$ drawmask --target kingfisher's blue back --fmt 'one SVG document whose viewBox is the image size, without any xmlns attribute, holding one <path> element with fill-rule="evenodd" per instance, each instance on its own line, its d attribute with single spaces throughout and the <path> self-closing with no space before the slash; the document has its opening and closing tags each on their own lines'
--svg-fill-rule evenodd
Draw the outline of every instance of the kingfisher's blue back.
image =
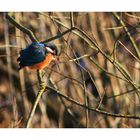
<svg viewBox="0 0 140 140">
<path fill-rule="evenodd" d="M 42 43 L 33 43 L 31 44 L 26 48 L 20 52 L 20 57 L 16 60 L 20 61 L 20 67 L 29 66 L 31 66 L 44 60 L 45 58 L 45 45 Z"/>
</svg>

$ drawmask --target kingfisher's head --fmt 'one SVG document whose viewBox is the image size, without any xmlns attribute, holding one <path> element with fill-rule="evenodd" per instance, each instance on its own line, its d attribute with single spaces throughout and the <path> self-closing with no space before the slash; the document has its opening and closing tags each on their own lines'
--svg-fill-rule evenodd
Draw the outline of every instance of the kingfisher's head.
<svg viewBox="0 0 140 140">
<path fill-rule="evenodd" d="M 45 44 L 46 51 L 46 55 L 47 53 L 51 53 L 53 55 L 53 59 L 54 61 L 57 65 L 60 71 L 60 69 L 58 63 L 58 61 L 56 57 L 57 55 L 58 57 L 58 50 L 56 45 L 52 43 L 49 43 Z"/>
<path fill-rule="evenodd" d="M 47 43 L 46 45 L 45 43 L 46 53 L 46 54 L 49 53 L 53 54 L 55 56 L 59 55 L 58 54 L 58 50 L 56 45 L 52 43 Z"/>
</svg>

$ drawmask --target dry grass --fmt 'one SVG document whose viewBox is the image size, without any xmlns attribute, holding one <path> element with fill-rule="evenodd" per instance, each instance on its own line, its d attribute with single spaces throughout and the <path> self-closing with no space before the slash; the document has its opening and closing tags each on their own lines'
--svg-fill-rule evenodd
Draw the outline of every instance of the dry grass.
<svg viewBox="0 0 140 140">
<path fill-rule="evenodd" d="M 139 46 L 140 42 L 139 31 L 139 19 L 140 13 L 79 13 L 29 13 L 14 13 L 14 18 L 23 25 L 32 31 L 39 41 L 46 41 L 51 40 L 59 47 L 59 62 L 60 72 L 56 65 L 51 64 L 49 68 L 46 68 L 44 77 L 48 87 L 46 91 L 42 96 L 32 121 L 31 127 L 36 128 L 36 127 L 61 128 L 74 127 L 78 128 L 85 127 L 95 128 L 126 127 L 131 128 L 140 127 L 139 118 L 139 111 L 140 101 L 139 97 L 140 85 L 140 50 Z M 29 113 L 34 102 L 38 89 L 38 81 L 36 75 L 36 71 L 25 69 L 18 72 L 18 64 L 16 60 L 17 59 L 19 50 L 26 47 L 31 42 L 30 38 L 26 34 L 19 30 L 7 20 L 4 13 L 0 13 L 0 127 L 25 127 Z M 67 33 L 63 34 L 66 30 L 70 30 Z M 76 105 L 75 102 L 81 103 Z M 128 115 L 132 115 L 132 117 L 126 116 Z M 61 96 L 62 93 L 65 97 Z M 51 38 L 55 36 L 57 38 Z M 59 91 L 60 95 L 57 92 Z"/>
</svg>

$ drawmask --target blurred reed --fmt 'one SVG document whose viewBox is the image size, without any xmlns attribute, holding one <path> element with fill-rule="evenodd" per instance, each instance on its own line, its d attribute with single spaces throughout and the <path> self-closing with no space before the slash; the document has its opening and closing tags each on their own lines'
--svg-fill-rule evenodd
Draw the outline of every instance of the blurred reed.
<svg viewBox="0 0 140 140">
<path fill-rule="evenodd" d="M 59 57 L 59 62 L 60 72 L 54 64 L 51 64 L 50 67 L 45 69 L 45 80 L 48 85 L 53 87 L 62 93 L 85 105 L 112 113 L 119 114 L 126 114 L 139 115 L 139 109 L 140 101 L 138 97 L 140 89 L 140 63 L 139 55 L 140 51 L 139 47 L 140 43 L 139 32 L 139 17 L 140 13 L 130 13 L 126 12 L 122 13 L 86 12 L 88 13 L 80 12 L 71 13 L 65 12 L 39 12 L 26 12 L 22 13 L 14 13 L 15 19 L 26 27 L 32 30 L 39 41 L 43 41 L 60 34 L 72 27 L 76 27 L 80 30 L 73 30 L 61 37 L 52 41 L 58 46 L 60 56 Z M 12 25 L 6 20 L 4 13 L 0 13 L 0 18 L 1 22 L 0 27 L 0 36 L 4 36 L 0 41 L 0 80 L 0 111 L 0 127 L 24 127 L 28 115 L 37 93 L 38 85 L 36 76 L 36 72 L 28 69 L 21 70 L 20 72 L 17 71 L 18 65 L 16 61 L 19 51 L 27 46 L 31 41 L 28 36 Z M 96 112 L 91 111 L 86 108 L 82 108 L 64 99 L 60 96 L 55 94 L 51 90 L 47 90 L 42 96 L 38 106 L 32 123 L 32 127 L 39 127 L 43 128 L 50 127 L 58 127 L 60 128 L 75 127 L 83 128 L 88 127 L 92 128 L 97 127 L 101 128 L 110 127 L 140 127 L 139 120 L 125 118 L 112 117 Z M 10 97 L 11 101 L 8 105 L 6 104 Z M 8 118 L 6 114 L 11 114 L 12 117 Z M 5 103 L 5 108 L 1 107 L 3 103 Z M 90 38 L 86 39 L 86 34 Z M 94 41 L 96 45 L 92 45 Z M 10 107 L 13 111 L 9 111 Z M 95 47 L 98 46 L 100 50 Z"/>
</svg>

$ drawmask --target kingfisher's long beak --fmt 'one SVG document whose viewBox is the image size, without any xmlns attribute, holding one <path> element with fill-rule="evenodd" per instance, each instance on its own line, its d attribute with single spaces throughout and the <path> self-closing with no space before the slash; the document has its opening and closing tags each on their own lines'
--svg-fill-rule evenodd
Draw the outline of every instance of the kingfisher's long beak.
<svg viewBox="0 0 140 140">
<path fill-rule="evenodd" d="M 54 55 L 53 60 L 56 64 L 59 71 L 60 71 L 60 69 L 57 57 L 55 56 Z"/>
</svg>

